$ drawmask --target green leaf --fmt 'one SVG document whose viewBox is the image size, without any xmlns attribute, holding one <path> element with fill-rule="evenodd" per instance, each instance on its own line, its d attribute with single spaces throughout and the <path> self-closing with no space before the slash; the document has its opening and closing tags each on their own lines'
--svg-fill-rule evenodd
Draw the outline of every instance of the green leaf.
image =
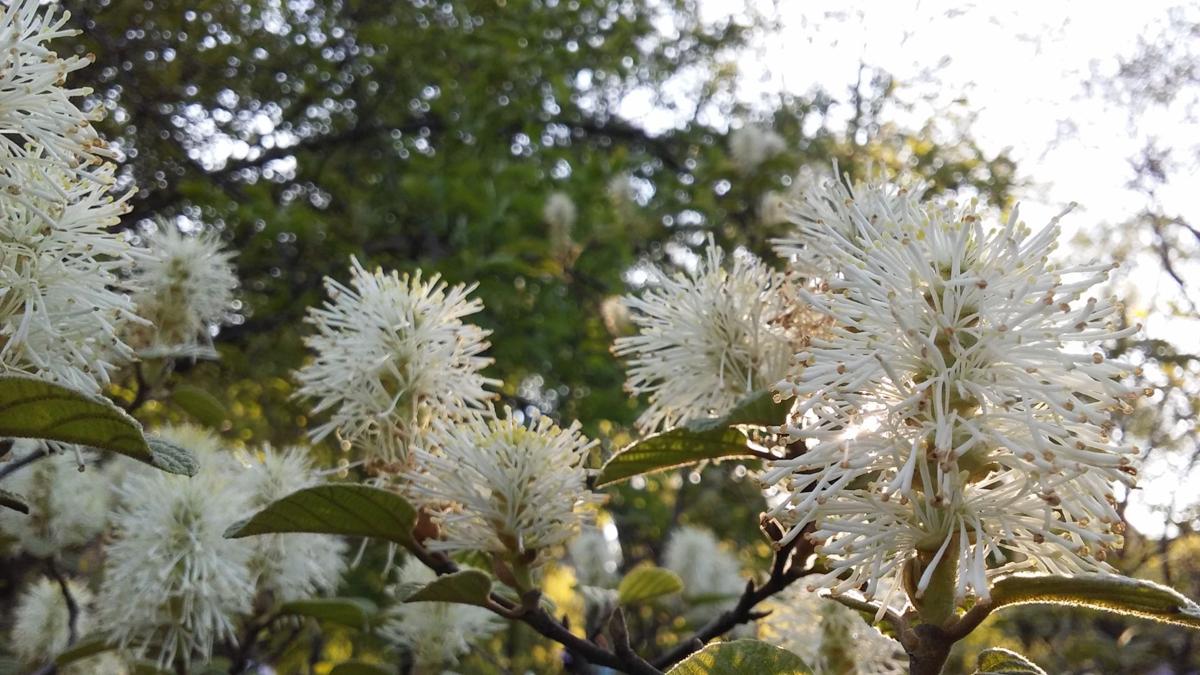
<svg viewBox="0 0 1200 675">
<path fill-rule="evenodd" d="M 1080 606 L 1172 624 L 1200 628 L 1200 605 L 1172 589 L 1149 581 L 1113 575 L 1054 576 L 1050 575 L 1013 575 L 997 581 L 990 592 L 994 608 L 1022 604 L 1052 604 Z"/>
<path fill-rule="evenodd" d="M 478 570 L 463 570 L 450 574 L 441 576 L 407 596 L 404 600 L 405 603 L 423 602 L 443 602 L 481 606 L 486 606 L 492 587 L 492 582 L 488 575 Z"/>
<path fill-rule="evenodd" d="M 769 390 L 764 390 L 747 395 L 725 416 L 717 418 L 704 418 L 688 422 L 683 426 L 695 432 L 701 432 L 738 425 L 756 426 L 760 427 L 777 426 L 783 424 L 792 405 L 791 401 L 775 401 L 775 393 Z"/>
<path fill-rule="evenodd" d="M 383 665 L 370 663 L 362 661 L 345 661 L 334 666 L 329 672 L 330 675 L 395 675 L 396 671 L 393 669 Z"/>
<path fill-rule="evenodd" d="M 76 661 L 82 660 L 103 652 L 115 649 L 115 646 L 110 644 L 104 640 L 99 638 L 82 640 L 58 655 L 55 659 L 55 665 L 60 668 Z"/>
<path fill-rule="evenodd" d="M 234 524 L 224 533 L 227 538 L 236 538 L 264 534 L 294 532 L 329 534 L 381 539 L 413 548 L 412 530 L 416 519 L 416 511 L 403 497 L 383 489 L 352 483 L 331 483 L 302 489 L 270 504 L 249 518 Z"/>
<path fill-rule="evenodd" d="M 1048 675 L 1042 669 L 1018 653 L 1002 648 L 990 648 L 980 653 L 978 660 L 978 667 L 973 675 Z"/>
<path fill-rule="evenodd" d="M 667 675 L 743 675 L 749 673 L 757 675 L 813 675 L 813 671 L 795 654 L 769 644 L 754 640 L 736 640 L 728 642 L 713 643 L 693 654 L 670 670 Z"/>
<path fill-rule="evenodd" d="M 30 510 L 29 506 L 21 495 L 0 489 L 0 507 L 4 507 L 25 514 L 29 514 Z"/>
<path fill-rule="evenodd" d="M 179 384 L 174 387 L 172 394 L 172 401 L 183 410 L 198 421 L 210 427 L 219 428 L 224 424 L 228 417 L 228 413 L 222 402 L 206 390 L 189 384 Z"/>
<path fill-rule="evenodd" d="M 663 471 L 693 464 L 706 460 L 731 457 L 750 457 L 746 437 L 741 431 L 732 428 L 718 429 L 697 433 L 682 427 L 647 437 L 628 446 L 609 459 L 604 465 L 596 482 L 597 488 L 623 481 L 638 475 Z"/>
<path fill-rule="evenodd" d="M 312 598 L 284 603 L 279 609 L 279 615 L 303 616 L 364 630 L 378 610 L 374 603 L 362 598 Z"/>
<path fill-rule="evenodd" d="M 746 437 L 736 426 L 770 426 L 784 423 L 790 403 L 774 403 L 772 392 L 759 392 L 748 397 L 728 414 L 722 418 L 698 420 L 665 432 L 649 436 L 633 443 L 617 453 L 605 463 L 596 482 L 597 487 L 613 484 L 638 475 L 666 470 L 697 463 L 706 460 L 733 457 L 752 457 Z"/>
<path fill-rule="evenodd" d="M 138 422 L 106 399 L 94 397 L 66 387 L 26 377 L 0 376 L 0 437 L 35 438 L 84 445 L 121 454 L 170 472 L 177 464 L 163 461 L 148 445 Z"/>
<path fill-rule="evenodd" d="M 640 602 L 681 591 L 684 585 L 682 579 L 672 571 L 649 564 L 644 564 L 636 567 L 623 577 L 618 586 L 618 603 L 625 605 Z"/>
</svg>

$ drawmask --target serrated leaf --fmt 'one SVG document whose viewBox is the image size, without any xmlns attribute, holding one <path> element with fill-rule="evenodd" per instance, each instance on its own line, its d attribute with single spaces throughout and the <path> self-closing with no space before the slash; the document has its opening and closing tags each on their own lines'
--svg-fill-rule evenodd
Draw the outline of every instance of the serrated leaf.
<svg viewBox="0 0 1200 675">
<path fill-rule="evenodd" d="M 174 387 L 171 398 L 174 403 L 199 422 L 211 427 L 218 428 L 222 426 L 228 417 L 227 410 L 220 400 L 206 390 L 189 384 L 179 384 Z"/>
<path fill-rule="evenodd" d="M 28 504 L 21 495 L 0 489 L 0 507 L 4 507 L 24 514 L 29 514 L 30 509 Z"/>
<path fill-rule="evenodd" d="M 374 603 L 362 598 L 312 598 L 284 603 L 278 610 L 280 615 L 302 616 L 359 629 L 365 629 L 378 610 Z"/>
<path fill-rule="evenodd" d="M 997 608 L 1020 604 L 1051 604 L 1080 606 L 1200 629 L 1200 605 L 1172 589 L 1149 581 L 1113 575 L 1056 576 L 1052 575 L 1013 575 L 997 581 L 991 591 L 993 606 Z"/>
<path fill-rule="evenodd" d="M 492 582 L 488 575 L 478 570 L 464 570 L 450 574 L 441 576 L 407 596 L 404 600 L 405 603 L 425 602 L 442 602 L 480 606 L 487 606 L 487 600 L 491 592 Z"/>
<path fill-rule="evenodd" d="M 750 396 L 722 418 L 697 420 L 671 430 L 646 437 L 629 445 L 607 461 L 601 471 L 596 483 L 597 487 L 613 484 L 639 475 L 667 470 L 707 460 L 734 457 L 752 457 L 745 435 L 736 426 L 769 426 L 783 424 L 790 403 L 775 403 L 771 392 L 759 392 Z"/>
<path fill-rule="evenodd" d="M 195 476 L 199 469 L 198 461 L 190 450 L 164 440 L 155 438 L 148 438 L 147 444 L 151 452 L 151 465 L 169 473 L 191 476 Z"/>
<path fill-rule="evenodd" d="M 42 439 L 84 445 L 125 455 L 156 467 L 154 456 L 143 435 L 141 424 L 106 399 L 94 397 L 67 387 L 23 376 L 2 376 L 0 380 L 0 437 Z"/>
<path fill-rule="evenodd" d="M 60 668 L 73 662 L 82 660 L 103 652 L 115 649 L 115 646 L 110 644 L 104 640 L 99 638 L 82 640 L 58 655 L 55 659 L 55 665 Z"/>
<path fill-rule="evenodd" d="M 334 666 L 329 672 L 330 675 L 395 675 L 396 671 L 383 665 L 370 663 L 362 661 L 345 661 Z"/>
<path fill-rule="evenodd" d="M 618 584 L 618 603 L 625 605 L 640 602 L 681 591 L 684 586 L 682 579 L 675 573 L 669 570 L 649 564 L 644 564 L 636 567 L 624 576 Z"/>
<path fill-rule="evenodd" d="M 980 653 L 977 663 L 977 669 L 973 675 L 1047 675 L 1045 671 L 1018 653 L 1002 648 L 990 648 Z"/>
<path fill-rule="evenodd" d="M 750 673 L 757 675 L 813 675 L 813 672 L 805 662 L 793 653 L 763 642 L 745 639 L 711 644 L 690 656 L 668 671 L 668 675 L 742 675 Z"/>
<path fill-rule="evenodd" d="M 327 534 L 383 539 L 408 547 L 413 547 L 412 530 L 416 517 L 415 509 L 402 497 L 384 489 L 349 483 L 332 483 L 302 489 L 270 504 L 249 518 L 233 525 L 224 533 L 227 538 L 237 538 L 261 534 L 295 532 Z"/>
</svg>

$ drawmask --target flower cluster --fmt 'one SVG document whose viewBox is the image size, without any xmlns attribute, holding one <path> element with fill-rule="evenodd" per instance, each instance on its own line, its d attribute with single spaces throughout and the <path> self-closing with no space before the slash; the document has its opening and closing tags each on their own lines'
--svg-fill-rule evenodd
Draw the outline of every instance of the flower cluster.
<svg viewBox="0 0 1200 675">
<path fill-rule="evenodd" d="M 554 192 L 547 199 L 543 208 L 543 219 L 548 226 L 548 241 L 552 254 L 566 265 L 572 262 L 578 253 L 578 248 L 572 240 L 572 231 L 575 225 L 578 213 L 575 203 L 565 192 Z"/>
<path fill-rule="evenodd" d="M 728 141 L 731 158 L 736 168 L 743 173 L 751 173 L 766 161 L 786 150 L 786 144 L 783 138 L 776 132 L 756 126 L 749 126 L 735 130 L 730 133 Z"/>
<path fill-rule="evenodd" d="M 499 618 L 487 609 L 466 605 L 447 603 L 426 603 L 406 604 L 400 601 L 389 607 L 379 631 L 381 636 L 394 645 L 411 653 L 417 672 L 441 672 L 441 668 L 454 665 L 460 657 L 469 651 L 472 645 L 493 635 L 504 626 Z M 388 590 L 394 595 L 399 596 L 415 587 L 423 586 L 434 580 L 435 574 L 416 559 L 410 558 L 398 571 L 398 585 Z"/>
<path fill-rule="evenodd" d="M 13 617 L 11 644 L 18 658 L 28 666 L 39 666 L 53 659 L 68 647 L 71 631 L 70 612 L 62 587 L 58 581 L 44 577 L 26 587 L 18 601 Z M 77 607 L 74 628 L 77 637 L 85 634 L 91 629 L 92 616 L 89 610 L 92 595 L 85 585 L 69 580 L 65 584 Z"/>
<path fill-rule="evenodd" d="M 682 526 L 673 531 L 667 541 L 663 556 L 663 566 L 679 575 L 684 584 L 683 597 L 690 606 L 687 612 L 688 619 L 695 625 L 702 625 L 734 606 L 746 583 L 741 574 L 741 567 L 736 557 L 722 547 L 716 536 L 709 530 L 693 526 Z"/>
<path fill-rule="evenodd" d="M 795 583 L 764 606 L 771 614 L 759 627 L 759 637 L 795 654 L 811 667 L 816 675 L 839 675 L 843 673 L 856 673 L 860 675 L 902 675 L 908 672 L 908 660 L 900 643 L 882 634 L 866 622 L 857 612 L 806 589 Z"/>
<path fill-rule="evenodd" d="M 868 248 L 853 249 L 860 235 L 854 223 L 862 221 L 875 225 L 891 223 L 903 218 L 919 217 L 926 186 L 918 180 L 887 181 L 881 175 L 852 186 L 847 179 L 820 176 L 809 170 L 796 176 L 794 188 L 772 205 L 772 218 L 789 221 L 796 224 L 793 234 L 773 241 L 774 249 L 779 256 L 790 261 L 790 267 L 802 277 L 823 279 L 837 273 L 837 262 L 825 255 L 825 251 L 811 240 L 818 230 L 827 236 L 847 239 L 852 246 L 845 251 L 850 254 L 868 254 Z"/>
<path fill-rule="evenodd" d="M 596 500 L 586 486 L 586 471 L 583 465 L 594 442 L 582 436 L 577 423 L 567 428 L 557 427 L 548 417 L 540 417 L 527 428 L 509 410 L 505 419 L 480 419 L 455 425 L 443 425 L 431 441 L 429 451 L 419 452 L 416 469 L 408 475 L 413 496 L 432 513 L 443 537 L 430 543 L 433 549 L 483 551 L 496 555 L 500 560 L 520 566 L 535 567 L 547 561 L 551 552 L 576 536 L 585 518 L 584 506 Z"/>
<path fill-rule="evenodd" d="M 94 465 L 92 453 L 77 452 L 65 451 L 40 460 L 5 479 L 4 488 L 22 496 L 30 507 L 30 514 L 24 514 L 6 509 L 0 510 L 0 531 L 13 537 L 21 550 L 34 556 L 49 557 L 69 547 L 85 545 L 105 530 L 110 499 L 110 486 L 107 478 Z M 23 456 L 39 451 L 50 452 L 41 441 L 19 439 L 14 442 L 13 452 Z"/>
<path fill-rule="evenodd" d="M 199 473 L 190 479 L 129 464 L 117 490 L 121 504 L 114 518 L 115 541 L 108 546 L 98 604 L 99 621 L 112 641 L 136 657 L 150 656 L 165 664 L 208 660 L 217 641 L 237 639 L 234 630 L 239 617 L 249 614 L 257 600 L 281 602 L 303 598 L 335 589 L 344 567 L 345 543 L 334 537 L 304 534 L 281 534 L 242 539 L 226 539 L 223 534 L 233 523 L 267 503 L 314 482 L 313 470 L 298 448 L 279 453 L 267 447 L 250 458 L 248 466 L 221 448 L 220 440 L 201 428 L 184 426 L 161 429 L 157 435 L 194 453 L 200 463 Z"/>
<path fill-rule="evenodd" d="M 255 548 L 248 564 L 257 581 L 258 592 L 267 592 L 276 600 L 282 602 L 297 600 L 335 591 L 345 569 L 346 544 L 341 538 L 317 534 L 288 533 L 263 535 L 245 540 Z M 319 480 L 304 448 L 294 447 L 279 452 L 267 446 L 255 454 L 248 468 L 240 473 L 233 491 L 249 496 L 247 513 L 253 513 L 297 490 L 316 484 Z"/>
<path fill-rule="evenodd" d="M 576 581 L 581 585 L 597 587 L 614 587 L 618 579 L 617 573 L 622 559 L 622 553 L 619 541 L 615 538 L 616 530 L 612 530 L 613 538 L 607 536 L 606 531 L 596 527 L 587 527 L 568 545 L 568 553 L 571 564 L 575 571 Z"/>
<path fill-rule="evenodd" d="M 254 548 L 244 540 L 225 539 L 224 530 L 248 511 L 246 495 L 230 487 L 241 467 L 230 455 L 221 451 L 216 442 L 194 429 L 160 431 L 162 437 L 194 452 L 200 465 L 199 473 L 189 478 L 141 468 L 130 469 L 117 490 L 121 504 L 114 517 L 115 541 L 107 547 L 98 607 L 98 620 L 118 646 L 138 657 L 156 657 L 160 665 L 210 656 L 215 642 L 234 638 L 235 616 L 249 612 L 254 595 L 254 581 L 248 564 Z"/>
<path fill-rule="evenodd" d="M 331 299 L 321 308 L 311 308 L 307 320 L 318 330 L 305 341 L 316 354 L 314 361 L 298 371 L 299 394 L 317 400 L 314 412 L 331 411 L 331 419 L 314 430 L 313 436 L 317 441 L 335 432 L 348 443 L 357 442 L 370 458 L 390 462 L 407 462 L 409 451 L 436 418 L 450 421 L 471 419 L 487 409 L 492 395 L 486 388 L 500 384 L 479 372 L 492 362 L 484 356 L 489 332 L 461 319 L 482 310 L 482 303 L 468 297 L 474 287 L 448 286 L 436 275 L 427 281 L 415 276 L 369 272 L 353 259 L 350 288 L 328 278 L 326 284 Z"/>
<path fill-rule="evenodd" d="M 749 253 L 736 254 L 727 270 L 722 250 L 710 241 L 703 258 L 691 274 L 664 275 L 660 284 L 640 297 L 630 296 L 624 300 L 639 334 L 616 339 L 613 352 L 628 359 L 627 389 L 634 394 L 649 394 L 649 405 L 637 421 L 644 433 L 671 427 L 690 420 L 722 415 L 749 394 L 769 387 L 788 373 L 793 354 L 808 331 L 806 311 L 793 301 L 789 280 Z"/>
<path fill-rule="evenodd" d="M 0 124 L 6 132 L 0 142 L 0 372 L 23 372 L 95 393 L 107 379 L 109 371 L 132 356 L 118 336 L 120 323 L 136 320 L 120 273 L 131 263 L 125 240 L 108 230 L 127 209 L 128 194 L 115 199 L 110 193 L 115 180 L 109 153 L 90 124 L 94 117 L 81 111 L 72 101 L 89 90 L 63 88 L 66 75 L 91 61 L 75 57 L 60 59 L 46 44 L 52 39 L 75 34 L 63 27 L 67 16 L 42 11 L 38 0 L 21 0 L 0 10 Z"/>
<path fill-rule="evenodd" d="M 807 452 L 769 466 L 763 480 L 779 494 L 773 514 L 790 523 L 789 539 L 809 524 L 831 571 L 817 582 L 840 592 L 863 587 L 870 598 L 888 584 L 919 600 L 944 559 L 954 572 L 956 598 L 988 597 L 988 579 L 1025 568 L 1065 573 L 1101 570 L 1106 551 L 1120 542 L 1122 526 L 1112 492 L 1113 483 L 1132 483 L 1137 448 L 1123 442 L 1110 416 L 1129 409 L 1128 367 L 1107 359 L 1097 344 L 1130 335 L 1138 327 L 1122 327 L 1118 303 L 1084 294 L 1105 281 L 1112 266 L 1099 264 L 1062 268 L 1050 261 L 1058 233 L 1056 222 L 1035 235 L 1014 215 L 994 227 L 976 205 L 916 204 L 896 190 L 870 187 L 851 200 L 840 186 L 809 204 L 821 212 L 795 221 L 804 256 L 825 260 L 820 292 L 804 294 L 810 305 L 834 319 L 834 329 L 796 356 L 804 368 L 777 387 L 782 395 L 797 398 L 787 431 L 794 442 L 807 442 Z"/>
<path fill-rule="evenodd" d="M 142 358 L 170 357 L 217 358 L 212 345 L 212 329 L 224 322 L 233 305 L 238 280 L 231 262 L 232 253 L 224 250 L 216 233 L 208 230 L 196 235 L 185 235 L 171 223 L 160 222 L 156 231 L 143 235 L 146 247 L 131 250 L 136 264 L 133 270 L 134 301 L 139 315 L 152 325 L 130 325 L 128 340 Z"/>
</svg>

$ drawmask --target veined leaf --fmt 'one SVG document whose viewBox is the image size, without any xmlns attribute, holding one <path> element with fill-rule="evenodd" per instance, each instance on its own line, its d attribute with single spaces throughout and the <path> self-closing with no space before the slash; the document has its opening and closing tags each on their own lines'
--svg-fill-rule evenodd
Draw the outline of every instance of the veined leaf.
<svg viewBox="0 0 1200 675">
<path fill-rule="evenodd" d="M 710 644 L 687 658 L 668 671 L 668 675 L 742 675 L 750 673 L 757 675 L 813 675 L 813 672 L 805 662 L 793 653 L 763 642 L 748 639 Z"/>
<path fill-rule="evenodd" d="M 1200 605 L 1172 589 L 1149 581 L 1113 575 L 1054 576 L 1050 575 L 1014 575 L 998 580 L 991 590 L 993 606 L 997 608 L 1020 604 L 1051 604 L 1080 606 L 1200 629 Z"/>
<path fill-rule="evenodd" d="M 617 589 L 619 603 L 625 605 L 679 592 L 684 586 L 682 579 L 675 573 L 669 570 L 649 564 L 644 564 L 636 567 L 622 578 Z"/>
<path fill-rule="evenodd" d="M 613 484 L 639 475 L 671 469 L 713 459 L 754 456 L 747 445 L 747 438 L 736 426 L 774 426 L 784 423 L 790 402 L 774 403 L 772 392 L 759 392 L 748 397 L 726 415 L 719 418 L 697 420 L 671 430 L 646 437 L 624 448 L 606 462 L 596 482 L 597 487 Z"/>
<path fill-rule="evenodd" d="M 59 385 L 27 377 L 0 376 L 0 437 L 31 438 L 78 444 L 122 454 L 168 472 L 194 476 L 196 464 L 190 457 L 186 460 L 177 452 L 156 451 L 147 441 L 138 422 L 106 399 L 96 397 Z"/>
<path fill-rule="evenodd" d="M 254 515 L 231 526 L 225 533 L 225 537 L 236 538 L 261 534 L 295 532 L 329 534 L 383 539 L 408 547 L 413 547 L 412 529 L 416 519 L 415 509 L 402 497 L 392 492 L 369 486 L 350 483 L 332 483 L 302 489 L 270 504 Z"/>
<path fill-rule="evenodd" d="M 303 616 L 334 623 L 358 629 L 365 629 L 378 610 L 374 603 L 362 598 L 312 598 L 284 603 L 279 609 L 279 614 L 288 615 Z"/>
<path fill-rule="evenodd" d="M 1018 653 L 1002 648 L 993 648 L 982 651 L 979 656 L 977 669 L 973 675 L 1048 675 L 1042 669 Z"/>
<path fill-rule="evenodd" d="M 483 606 L 487 606 L 487 602 L 493 583 L 486 573 L 476 570 L 464 570 L 450 574 L 441 576 L 407 596 L 404 600 L 405 603 L 425 602 L 442 602 Z"/>
</svg>

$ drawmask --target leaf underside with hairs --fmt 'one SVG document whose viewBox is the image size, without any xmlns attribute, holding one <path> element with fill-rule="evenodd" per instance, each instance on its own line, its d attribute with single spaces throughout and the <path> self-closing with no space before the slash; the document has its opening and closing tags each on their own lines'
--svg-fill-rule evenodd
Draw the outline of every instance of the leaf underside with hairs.
<svg viewBox="0 0 1200 675">
<path fill-rule="evenodd" d="M 1200 606 L 1171 588 L 1148 581 L 1113 575 L 1054 576 L 1050 575 L 1014 575 L 997 581 L 991 591 L 992 603 L 995 608 L 1021 604 L 1050 604 L 1079 606 L 1200 629 Z"/>
<path fill-rule="evenodd" d="M 168 472 L 194 476 L 197 467 L 194 459 L 185 459 L 175 452 L 164 455 L 148 444 L 137 421 L 106 399 L 91 396 L 67 387 L 23 376 L 2 376 L 0 380 L 0 437 L 40 439 L 81 445 L 121 454 Z"/>
<path fill-rule="evenodd" d="M 743 675 L 747 674 L 764 675 L 813 675 L 811 668 L 799 657 L 788 651 L 760 641 L 745 639 L 710 644 L 687 658 L 668 671 L 668 675 Z"/>
<path fill-rule="evenodd" d="M 745 436 L 736 426 L 775 426 L 784 423 L 791 402 L 775 403 L 772 392 L 764 391 L 748 396 L 724 417 L 697 420 L 667 431 L 649 436 L 633 443 L 620 451 L 605 463 L 596 482 L 597 487 L 613 484 L 640 475 L 686 466 L 708 460 L 736 457 L 752 457 Z"/>
<path fill-rule="evenodd" d="M 991 648 L 980 653 L 977 664 L 977 669 L 973 675 L 1047 675 L 1045 671 L 1018 653 L 1002 648 Z"/>
<path fill-rule="evenodd" d="M 410 548 L 416 546 L 411 533 L 416 519 L 416 510 L 402 497 L 392 492 L 370 486 L 348 483 L 333 483 L 301 489 L 268 505 L 257 513 L 231 526 L 224 534 L 230 539 L 255 535 L 293 532 L 327 534 L 382 539 Z"/>
</svg>

